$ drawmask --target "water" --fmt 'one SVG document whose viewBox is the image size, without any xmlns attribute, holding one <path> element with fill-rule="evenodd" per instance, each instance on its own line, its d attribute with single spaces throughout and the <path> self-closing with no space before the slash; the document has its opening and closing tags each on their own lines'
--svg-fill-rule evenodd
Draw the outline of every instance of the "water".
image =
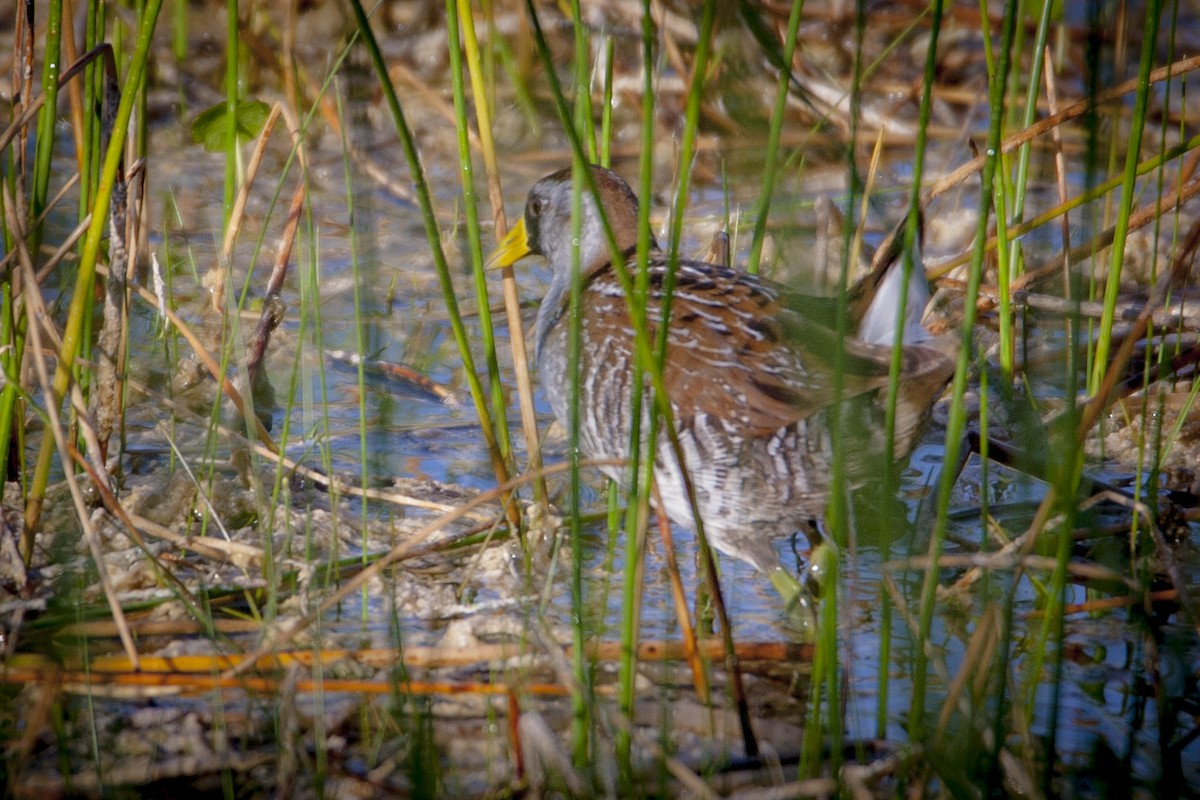
<svg viewBox="0 0 1200 800">
<path fill-rule="evenodd" d="M 282 297 L 289 311 L 268 355 L 267 367 L 282 407 L 273 414 L 273 435 L 288 429 L 286 452 L 308 465 L 375 486 L 393 477 L 427 478 L 479 491 L 495 486 L 417 207 L 372 179 L 359 161 L 351 169 L 352 213 L 336 136 L 313 141 L 309 208 Z M 1067 615 L 1057 747 L 1064 766 L 1094 780 L 1119 753 L 1126 780 L 1153 785 L 1160 775 L 1159 700 L 1188 725 L 1200 647 L 1181 613 L 1152 632 L 1136 612 Z M 847 739 L 905 741 L 918 645 L 899 612 L 892 614 L 891 656 L 883 662 L 884 575 L 894 578 L 902 607 L 915 613 L 925 571 L 900 562 L 926 553 L 944 455 L 944 430 L 935 423 L 909 459 L 898 491 L 899 507 L 856 508 L 854 539 L 841 550 L 839 616 Z M 404 645 L 455 645 L 456 622 L 468 621 L 467 644 L 522 640 L 541 621 L 561 636 L 573 620 L 565 560 L 537 559 L 530 573 L 506 546 L 488 551 L 429 555 L 353 596 L 323 618 L 327 639 L 385 647 L 397 645 L 392 614 Z M 204 327 L 206 295 L 198 282 L 219 251 L 223 162 L 192 143 L 172 118 L 154 131 L 150 164 L 151 247 L 170 272 L 173 303 L 188 320 Z M 1033 676 L 1043 585 L 1024 579 L 1014 588 L 1012 658 L 978 662 L 971 646 L 997 633 L 986 628 L 980 591 L 942 600 L 929 637 L 933 670 L 925 712 L 932 727 L 961 670 L 998 672 L 1012 684 L 1005 702 L 1037 707 L 1031 738 L 1047 736 L 1054 683 L 1050 661 Z M 771 216 L 771 274 L 796 285 L 830 287 L 834 282 L 824 264 L 810 264 L 819 239 L 815 200 L 845 196 L 845 168 L 817 143 L 781 174 Z M 742 221 L 732 240 L 737 261 L 749 250 L 749 215 L 761 186 L 762 138 L 745 133 L 712 137 L 697 166 L 682 252 L 701 255 L 730 212 Z M 1018 536 L 1030 522 L 1047 487 L 1024 473 L 992 464 L 985 475 L 975 458 L 954 483 L 948 556 L 1001 547 L 994 535 Z M 454 150 L 435 115 L 418 113 L 416 120 L 460 305 L 474 309 Z M 229 286 L 233 296 L 249 285 L 250 309 L 239 320 L 249 333 L 285 212 L 268 204 L 287 155 L 278 141 L 252 197 Z M 615 641 L 622 609 L 621 582 L 627 570 L 624 539 L 611 539 L 602 522 L 584 526 L 583 563 L 588 633 L 598 640 Z M 724 559 L 721 581 L 738 641 L 787 641 L 792 635 L 770 584 L 744 564 Z M 161 336 L 161 324 L 139 300 L 132 310 L 132 374 L 162 391 L 187 345 Z M 552 137 L 509 142 L 504 167 L 509 219 L 519 213 L 529 184 L 567 162 L 564 148 Z M 643 582 L 641 639 L 678 639 L 676 612 L 657 531 L 651 526 Z M 128 434 L 139 474 L 165 471 L 173 457 L 164 437 L 164 403 L 133 400 Z M 884 156 L 866 241 L 876 244 L 904 201 L 912 154 L 896 146 Z M 456 406 L 373 374 L 360 384 L 357 370 L 328 357 L 329 350 L 360 352 L 370 359 L 409 364 L 462 399 Z M 397 145 L 371 117 L 374 107 L 355 107 L 346 116 L 360 153 L 403 188 L 408 174 Z M 1067 384 L 1055 356 L 1065 345 L 1056 321 L 1028 329 L 1050 357 L 1037 375 L 1035 403 L 1059 403 Z M 309 564 L 323 565 L 326 556 L 386 551 L 395 541 L 348 526 L 334 543 L 312 548 Z M 213 454 L 204 423 L 184 416 L 171 434 L 191 464 L 226 457 L 222 444 Z M 783 681 L 754 683 L 774 700 L 774 721 L 803 723 L 805 686 Z M 689 605 L 701 583 L 692 534 L 676 525 L 671 529 Z M 1102 543 L 1076 557 L 1128 568 L 1123 539 L 1096 537 Z M 301 510 L 335 508 L 351 524 L 363 516 L 360 502 L 312 493 Z M 433 516 L 371 502 L 365 516 L 374 521 L 419 524 Z M 517 270 L 523 298 L 534 299 L 544 290 L 548 276 L 535 258 Z M 935 169 L 964 160 L 961 140 L 931 143 L 927 157 Z M 665 167 L 655 178 L 654 227 L 663 232 L 672 176 Z M 964 208 L 969 231 L 975 187 L 936 206 L 937 224 Z M 994 605 L 1005 602 L 1012 569 L 998 566 L 984 575 Z M 802 536 L 776 543 L 785 564 L 798 572 L 808 545 Z M 515 398 L 506 329 L 499 323 L 497 351 L 507 395 Z M 603 511 L 605 491 L 596 474 L 587 474 L 582 503 L 588 511 Z M 1049 225 L 1022 240 L 1034 253 L 1053 253 L 1056 235 Z M 1152 699 L 1148 684 L 1151 662 L 1165 666 L 1167 695 Z M 1200 750 L 1192 740 L 1178 758 L 1186 775 L 1200 773 Z M 1178 553 L 1191 586 L 1198 571 L 1194 546 Z M 996 714 L 990 694 L 970 698 L 977 715 Z M 1124 517 L 1112 510 L 1077 523 L 1095 528 Z M 467 314 L 467 336 L 480 356 L 478 318 Z M 1066 602 L 1083 603 L 1096 595 L 1074 584 Z M 883 674 L 889 689 L 880 732 L 877 711 Z M 297 533 L 289 553 L 299 562 L 310 545 Z M 985 527 L 978 516 L 984 497 L 999 529 Z M 537 405 L 542 431 L 551 419 L 540 390 Z M 524 463 L 523 444 L 510 407 L 518 460 Z M 551 462 L 563 460 L 562 445 L 551 442 L 546 451 Z M 943 569 L 941 585 L 948 586 L 966 570 Z M 264 244 L 252 277 L 246 277 L 260 235 Z M 1057 202 L 1044 185 L 1030 202 Z M 1120 465 L 1107 465 L 1112 479 L 1129 478 Z M 1083 185 L 1086 175 L 1072 171 L 1068 186 Z M 953 716 L 949 739 L 964 725 Z M 194 405 L 203 416 L 211 394 Z M 632 177 L 632 159 L 618 165 Z"/>
<path fill-rule="evenodd" d="M 269 364 L 278 390 L 286 387 L 291 369 L 300 369 L 299 392 L 292 412 L 290 454 L 325 451 L 335 472 L 362 475 L 360 432 L 366 432 L 367 481 L 391 475 L 425 477 L 482 490 L 495 485 L 449 328 L 416 209 L 370 186 L 357 174 L 353 230 L 334 159 L 326 157 L 328 173 L 309 196 L 319 231 L 301 247 L 284 296 L 290 311 Z M 890 740 L 903 740 L 908 722 L 914 644 L 898 618 L 890 663 L 879 662 L 884 538 L 890 561 L 923 553 L 929 529 L 910 527 L 922 510 L 927 521 L 943 463 L 942 428 L 933 425 L 908 462 L 900 490 L 905 516 L 892 530 L 861 530 L 862 543 L 842 553 L 842 663 L 847 676 L 846 737 L 865 740 L 876 737 L 880 676 L 886 669 L 890 679 L 883 734 Z M 1083 764 L 1100 742 L 1120 752 L 1130 734 L 1138 742 L 1135 768 L 1145 777 L 1154 772 L 1146 760 L 1148 722 L 1131 733 L 1128 720 L 1132 675 L 1126 668 L 1137 639 L 1121 624 L 1072 616 L 1067 623 L 1067 647 L 1091 651 L 1099 661 L 1068 661 L 1061 703 L 1060 751 Z M 725 559 L 722 564 L 726 600 L 739 641 L 778 641 L 790 638 L 777 595 L 761 577 L 743 563 Z M 611 541 L 602 522 L 585 527 L 586 602 L 604 610 L 589 630 L 598 639 L 616 639 L 621 612 L 620 580 L 627 567 L 623 540 Z M 356 369 L 322 359 L 319 348 L 357 351 L 360 320 L 364 353 L 384 361 L 412 364 L 464 400 L 459 408 L 443 404 L 423 393 L 371 376 L 360 390 Z M 643 588 L 642 639 L 677 639 L 676 613 L 656 531 L 651 528 Z M 191 160 L 165 161 L 158 170 L 181 168 L 169 182 L 200 221 L 181 221 L 184 229 L 209 225 L 220 194 L 216 170 L 197 170 Z M 992 464 L 988 484 L 991 506 L 1030 516 L 1045 489 L 1037 481 Z M 689 215 L 697 220 L 682 248 L 689 253 L 703 253 L 707 237 L 725 216 L 722 188 L 698 181 Z M 954 534 L 978 542 L 978 507 L 984 485 L 978 460 L 973 460 L 956 483 L 953 507 L 963 510 Z M 961 631 L 936 614 L 931 639 L 948 674 L 954 676 L 967 657 Z M 462 230 L 445 240 L 460 303 L 473 308 Z M 672 532 L 689 601 L 700 581 L 691 532 L 674 525 Z M 547 608 L 554 625 L 566 626 L 570 618 L 565 563 L 560 561 Z M 517 270 L 524 298 L 540 297 L 548 275 L 533 259 Z M 408 642 L 436 642 L 445 626 L 434 619 L 413 618 L 406 626 Z M 320 285 L 319 338 L 314 318 L 301 319 L 298 284 Z M 539 165 L 507 180 L 509 218 L 522 207 L 528 175 L 542 171 Z M 915 603 L 923 573 L 901 568 L 892 572 L 908 604 Z M 800 570 L 807 544 L 801 539 L 777 543 L 785 564 Z M 584 507 L 602 512 L 605 487 L 591 474 L 584 489 Z M 507 391 L 513 396 L 507 335 L 501 323 L 497 347 Z M 811 197 L 801 194 L 775 204 L 793 214 L 811 215 Z M 211 245 L 193 236 L 189 254 L 201 268 L 213 258 Z M 1033 612 L 1037 597 L 1025 587 L 1017 595 L 1019 621 Z M 199 295 L 188 299 L 188 269 L 176 271 L 176 297 L 196 305 Z M 451 214 L 457 189 L 438 181 L 440 209 Z M 935 676 L 929 708 L 937 708 L 948 689 Z M 804 225 L 780 228 L 801 242 L 816 235 Z M 551 416 L 538 390 L 539 423 L 545 429 Z M 476 317 L 467 317 L 470 341 L 479 342 Z M 1184 645 L 1183 663 L 1195 663 L 1194 645 Z M 1045 708 L 1049 682 L 1034 701 Z M 347 607 L 339 618 L 352 620 L 358 615 Z M 314 281 L 299 274 L 308 268 L 320 276 Z M 744 256 L 748 236 L 734 242 Z M 275 432 L 281 429 L 282 413 L 275 414 Z M 795 271 L 785 256 L 782 272 Z M 357 312 L 354 288 L 357 279 L 360 295 Z M 550 462 L 563 456 L 550 447 Z"/>
</svg>

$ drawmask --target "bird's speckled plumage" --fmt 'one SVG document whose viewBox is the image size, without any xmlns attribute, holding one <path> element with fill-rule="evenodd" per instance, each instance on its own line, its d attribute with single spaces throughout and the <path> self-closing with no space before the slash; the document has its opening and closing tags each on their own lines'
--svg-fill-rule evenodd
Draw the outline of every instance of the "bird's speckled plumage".
<svg viewBox="0 0 1200 800">
<path fill-rule="evenodd" d="M 775 577 L 780 568 L 772 542 L 823 515 L 830 480 L 832 449 L 827 415 L 834 396 L 833 359 L 839 343 L 835 332 L 794 309 L 801 297 L 766 279 L 713 264 L 684 260 L 677 264 L 664 377 L 707 536 L 716 548 Z M 628 461 L 634 333 L 625 297 L 614 270 L 594 197 L 585 189 L 581 198 L 582 222 L 578 261 L 582 273 L 580 393 L 581 449 L 592 459 Z M 514 233 L 494 259 L 509 263 L 529 252 L 545 255 L 554 273 L 539 310 L 535 335 L 541 381 L 558 420 L 568 420 L 568 303 L 573 253 L 571 232 L 572 178 L 569 168 L 543 178 L 529 192 L 522 230 Z M 864 477 L 883 454 L 883 396 L 892 346 L 849 338 L 840 343 L 845 349 L 844 408 L 858 441 L 849 449 L 851 479 Z M 921 420 L 952 372 L 953 363 L 939 350 L 919 344 L 905 344 L 895 452 L 899 458 L 908 454 Z M 611 170 L 592 168 L 601 199 L 622 252 L 632 254 L 636 245 L 637 201 L 627 184 Z M 668 517 L 690 527 L 693 518 L 677 462 L 664 436 L 655 446 L 655 475 Z M 662 323 L 662 298 L 668 263 L 657 247 L 651 255 L 647 312 L 651 341 Z M 625 470 L 611 466 L 604 471 L 620 482 Z M 879 320 L 878 303 L 863 316 Z M 923 339 L 919 324 L 905 338 Z"/>
</svg>

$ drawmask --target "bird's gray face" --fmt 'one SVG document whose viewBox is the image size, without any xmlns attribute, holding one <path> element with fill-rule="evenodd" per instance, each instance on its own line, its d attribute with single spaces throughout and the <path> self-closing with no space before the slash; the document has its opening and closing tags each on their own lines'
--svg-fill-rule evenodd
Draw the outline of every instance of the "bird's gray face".
<svg viewBox="0 0 1200 800">
<path fill-rule="evenodd" d="M 527 244 L 530 252 L 534 254 L 545 255 L 545 250 L 542 241 L 544 227 L 552 227 L 556 224 L 553 220 L 549 219 L 554 213 L 551 208 L 551 196 L 553 192 L 553 186 L 544 179 L 533 186 L 528 195 L 524 216 Z"/>
<path fill-rule="evenodd" d="M 615 236 L 620 254 L 631 251 L 637 240 L 638 204 L 633 192 L 620 176 L 604 168 L 593 166 L 589 168 L 596 186 L 599 203 L 589 188 L 581 187 L 578 195 L 580 217 L 577 229 L 571 223 L 575 194 L 571 169 L 560 170 L 538 181 L 529 192 L 524 215 L 502 240 L 487 261 L 486 269 L 507 267 L 529 254 L 544 255 L 557 276 L 568 272 L 575 263 L 586 277 L 606 265 L 612 256 L 600 211 L 601 205 Z"/>
<path fill-rule="evenodd" d="M 572 215 L 575 193 L 572 170 L 567 168 L 547 176 L 536 183 L 529 191 L 524 215 L 500 243 L 487 262 L 487 268 L 508 267 L 528 254 L 539 254 L 546 258 L 553 272 L 551 283 L 542 301 L 537 325 L 539 350 L 545 336 L 560 316 L 568 298 L 575 264 L 584 281 L 609 264 L 613 256 L 599 210 L 602 204 L 622 254 L 631 252 L 637 241 L 638 204 L 633 192 L 620 176 L 604 168 L 593 166 L 590 170 L 600 197 L 600 203 L 586 185 L 579 187 L 579 236 L 573 235 Z"/>
<path fill-rule="evenodd" d="M 585 276 L 609 262 L 613 255 L 604 228 L 597 200 L 586 184 L 579 187 L 579 237 L 572 236 L 572 210 L 575 192 L 571 169 L 567 168 L 545 177 L 533 186 L 528 196 L 524 218 L 528 251 L 544 255 L 556 273 L 569 272 L 575 258 L 575 242 L 578 241 L 578 266 Z M 623 179 L 612 171 L 598 167 L 590 167 L 600 201 L 622 252 L 636 244 L 638 200 Z"/>
</svg>

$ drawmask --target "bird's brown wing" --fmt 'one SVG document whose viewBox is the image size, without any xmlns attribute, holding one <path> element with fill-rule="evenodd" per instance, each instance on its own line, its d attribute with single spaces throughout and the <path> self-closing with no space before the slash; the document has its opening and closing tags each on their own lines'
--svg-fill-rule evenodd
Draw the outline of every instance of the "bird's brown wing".
<svg viewBox="0 0 1200 800">
<path fill-rule="evenodd" d="M 673 294 L 665 380 L 678 415 L 685 421 L 703 414 L 747 436 L 765 435 L 806 418 L 831 404 L 835 396 L 834 367 L 839 340 L 838 334 L 782 305 L 782 287 L 755 276 L 707 264 L 686 261 L 679 264 Z M 886 384 L 891 349 L 846 339 L 842 396 L 848 398 Z M 599 276 L 589 288 L 589 315 L 602 326 L 616 325 L 632 339 L 632 329 L 614 276 Z M 661 323 L 666 265 L 656 262 L 652 267 L 646 318 L 653 337 Z"/>
</svg>

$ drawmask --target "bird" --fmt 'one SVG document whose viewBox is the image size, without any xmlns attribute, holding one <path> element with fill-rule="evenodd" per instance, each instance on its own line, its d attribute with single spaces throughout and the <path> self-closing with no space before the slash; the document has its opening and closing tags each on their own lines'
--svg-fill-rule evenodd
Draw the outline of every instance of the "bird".
<svg viewBox="0 0 1200 800">
<path fill-rule="evenodd" d="M 746 562 L 766 576 L 788 605 L 790 618 L 804 636 L 815 632 L 815 602 L 807 584 L 782 566 L 774 542 L 811 527 L 824 513 L 831 482 L 833 447 L 830 413 L 839 396 L 834 374 L 838 347 L 843 351 L 840 407 L 854 444 L 845 448 L 850 483 L 857 486 L 876 475 L 884 450 L 884 408 L 901 292 L 909 293 L 902 333 L 901 368 L 893 453 L 900 459 L 910 452 L 925 416 L 953 373 L 954 362 L 919 322 L 930 294 L 923 270 L 916 264 L 906 285 L 898 263 L 871 280 L 872 299 L 857 304 L 852 292 L 853 335 L 838 336 L 832 298 L 813 298 L 746 271 L 696 260 L 672 259 L 650 238 L 645 315 L 649 342 L 654 342 L 662 325 L 669 270 L 674 271 L 662 377 L 706 538 L 720 553 Z M 629 465 L 633 391 L 649 392 L 649 380 L 634 388 L 635 329 L 601 214 L 602 209 L 630 275 L 636 270 L 638 199 L 624 179 L 611 169 L 589 165 L 596 194 L 569 167 L 543 177 L 529 191 L 523 215 L 488 258 L 488 268 L 510 266 L 528 255 L 542 255 L 553 273 L 537 312 L 533 341 L 541 385 L 557 419 L 566 425 L 570 414 L 569 306 L 574 267 L 578 264 L 581 349 L 577 366 L 579 446 L 583 454 L 604 464 Z M 662 499 L 658 511 L 680 525 L 696 528 L 678 456 L 663 433 L 653 445 L 654 479 Z M 601 466 L 603 473 L 628 486 L 628 466 Z M 579 237 L 572 236 L 572 210 L 578 193 Z M 642 431 L 649 431 L 650 403 L 642 402 Z"/>
</svg>

